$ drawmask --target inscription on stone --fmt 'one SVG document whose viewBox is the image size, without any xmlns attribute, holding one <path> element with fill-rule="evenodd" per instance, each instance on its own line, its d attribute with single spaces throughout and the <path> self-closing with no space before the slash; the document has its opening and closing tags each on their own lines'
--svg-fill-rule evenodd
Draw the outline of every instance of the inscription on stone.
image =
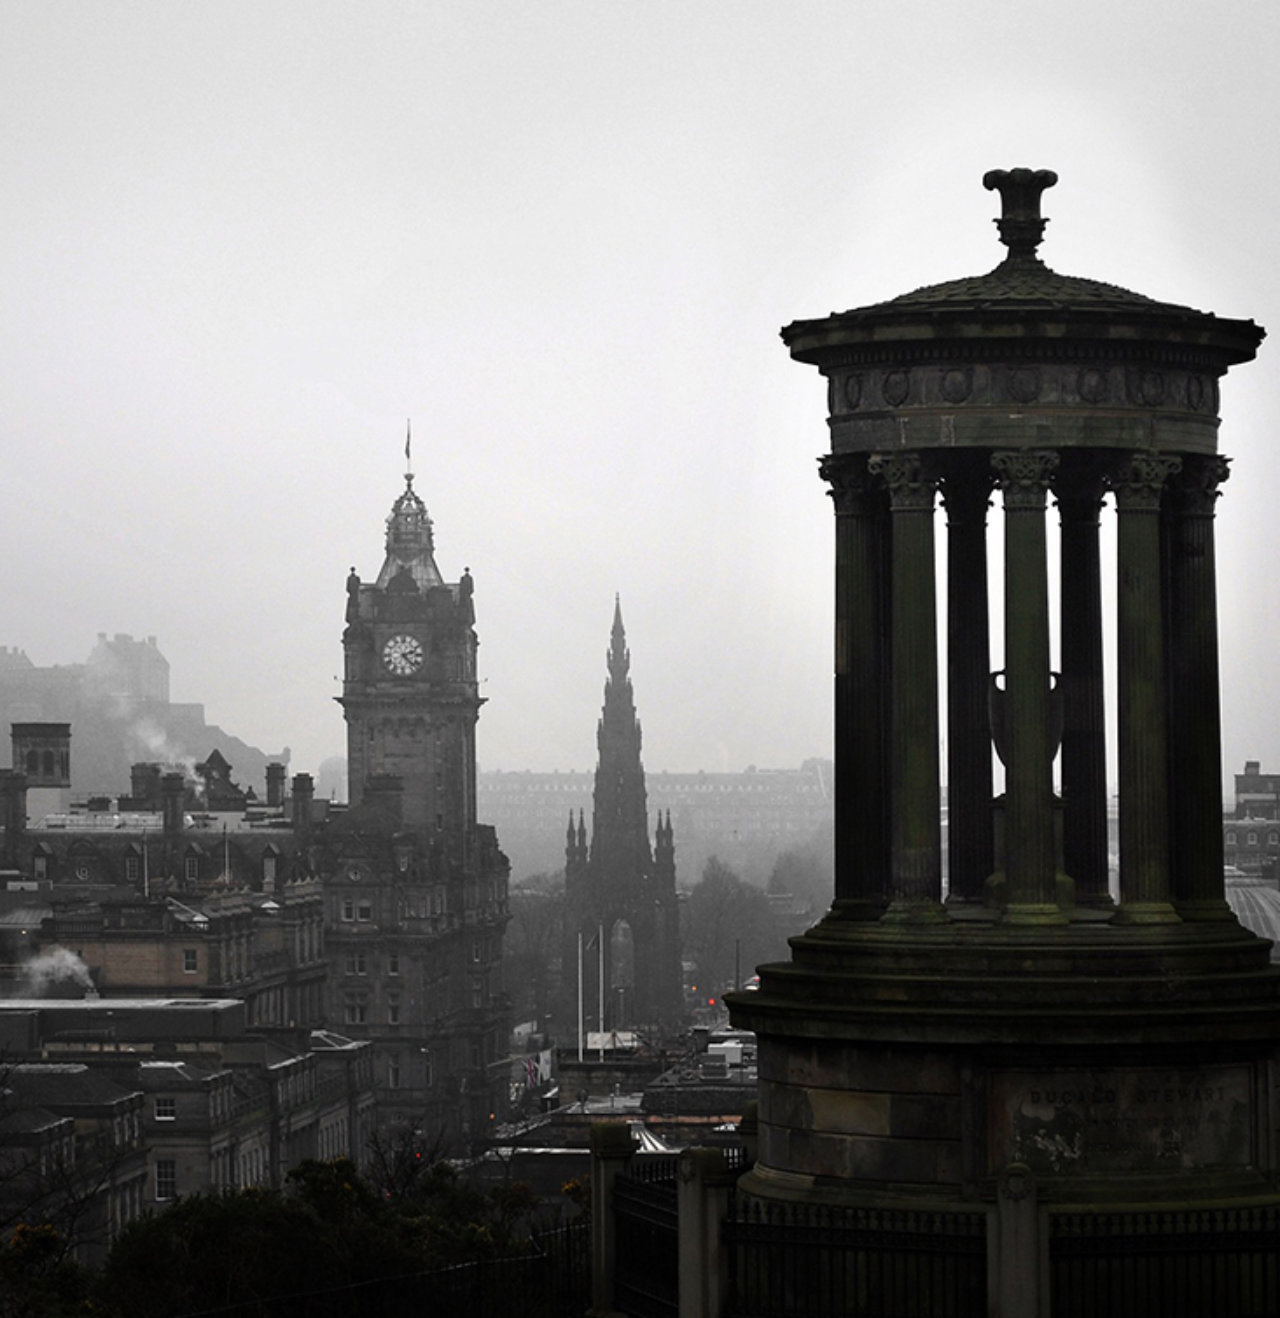
<svg viewBox="0 0 1280 1318">
<path fill-rule="evenodd" d="M 1085 1176 L 1122 1172 L 1184 1171 L 1247 1166 L 1253 1161 L 1249 1070 L 1241 1065 L 1180 1070 L 1004 1071 L 990 1075 L 990 1171 L 993 1175 L 1012 1162 L 1025 1163 L 1041 1176 Z"/>
</svg>

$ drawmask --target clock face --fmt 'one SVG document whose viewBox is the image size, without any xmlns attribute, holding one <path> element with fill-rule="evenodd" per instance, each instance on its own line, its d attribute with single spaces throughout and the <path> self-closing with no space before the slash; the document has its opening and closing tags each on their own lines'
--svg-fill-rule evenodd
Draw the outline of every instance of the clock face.
<svg viewBox="0 0 1280 1318">
<path fill-rule="evenodd" d="M 407 676 L 414 672 L 421 666 L 423 659 L 423 651 L 420 642 L 412 636 L 402 634 L 391 637 L 384 645 L 382 654 L 385 665 L 396 676 Z"/>
</svg>

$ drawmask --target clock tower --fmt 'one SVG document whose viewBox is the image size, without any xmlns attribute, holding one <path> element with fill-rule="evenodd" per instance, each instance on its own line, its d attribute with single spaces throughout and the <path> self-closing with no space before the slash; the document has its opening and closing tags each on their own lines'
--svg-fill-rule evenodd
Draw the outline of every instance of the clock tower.
<svg viewBox="0 0 1280 1318">
<path fill-rule="evenodd" d="M 348 730 L 349 797 L 353 808 L 376 794 L 389 780 L 400 785 L 402 827 L 428 832 L 455 861 L 464 861 L 475 829 L 475 728 L 481 700 L 477 685 L 472 579 L 466 569 L 458 583 L 445 583 L 435 561 L 432 523 L 424 503 L 413 488 L 413 474 L 406 474 L 406 483 L 387 520 L 385 560 L 374 583 L 362 583 L 353 568 L 349 577 L 344 646 L 345 670 L 342 703 Z"/>
<path fill-rule="evenodd" d="M 435 561 L 432 523 L 409 474 L 387 520 L 384 562 L 375 580 L 365 583 L 352 570 L 347 582 L 343 693 L 340 700 L 347 723 L 350 809 L 339 816 L 316 853 L 326 873 L 326 954 L 330 963 L 330 1017 L 346 1035 L 372 1040 L 379 1125 L 425 1131 L 461 1151 L 483 1138 L 508 1101 L 507 1010 L 500 972 L 509 867 L 491 827 L 476 823 L 475 729 L 482 700 L 478 695 L 472 581 L 468 570 L 453 584 L 445 581 Z"/>
</svg>

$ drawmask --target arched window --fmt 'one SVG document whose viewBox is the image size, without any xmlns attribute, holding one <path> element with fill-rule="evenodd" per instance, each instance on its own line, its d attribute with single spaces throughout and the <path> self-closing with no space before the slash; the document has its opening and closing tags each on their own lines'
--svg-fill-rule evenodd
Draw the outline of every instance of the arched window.
<svg viewBox="0 0 1280 1318">
<path fill-rule="evenodd" d="M 38 753 L 34 748 L 27 751 L 26 760 L 26 770 L 29 775 L 37 775 L 39 772 L 39 757 Z"/>
<path fill-rule="evenodd" d="M 43 753 L 43 772 L 45 776 L 52 777 L 56 775 L 56 764 L 54 751 L 47 749 Z"/>
</svg>

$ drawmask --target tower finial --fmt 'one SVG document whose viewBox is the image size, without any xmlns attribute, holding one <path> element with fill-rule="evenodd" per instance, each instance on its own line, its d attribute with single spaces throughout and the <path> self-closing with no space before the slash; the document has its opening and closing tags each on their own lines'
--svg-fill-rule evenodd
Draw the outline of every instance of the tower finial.
<svg viewBox="0 0 1280 1318">
<path fill-rule="evenodd" d="M 1002 217 L 996 221 L 1001 242 L 1009 249 L 1010 258 L 1036 257 L 1036 249 L 1041 241 L 1047 220 L 1040 215 L 1041 194 L 1059 180 L 1055 171 L 1016 168 L 1012 170 L 991 170 L 984 175 L 983 184 L 986 189 L 999 191 L 1002 201 Z"/>
</svg>

